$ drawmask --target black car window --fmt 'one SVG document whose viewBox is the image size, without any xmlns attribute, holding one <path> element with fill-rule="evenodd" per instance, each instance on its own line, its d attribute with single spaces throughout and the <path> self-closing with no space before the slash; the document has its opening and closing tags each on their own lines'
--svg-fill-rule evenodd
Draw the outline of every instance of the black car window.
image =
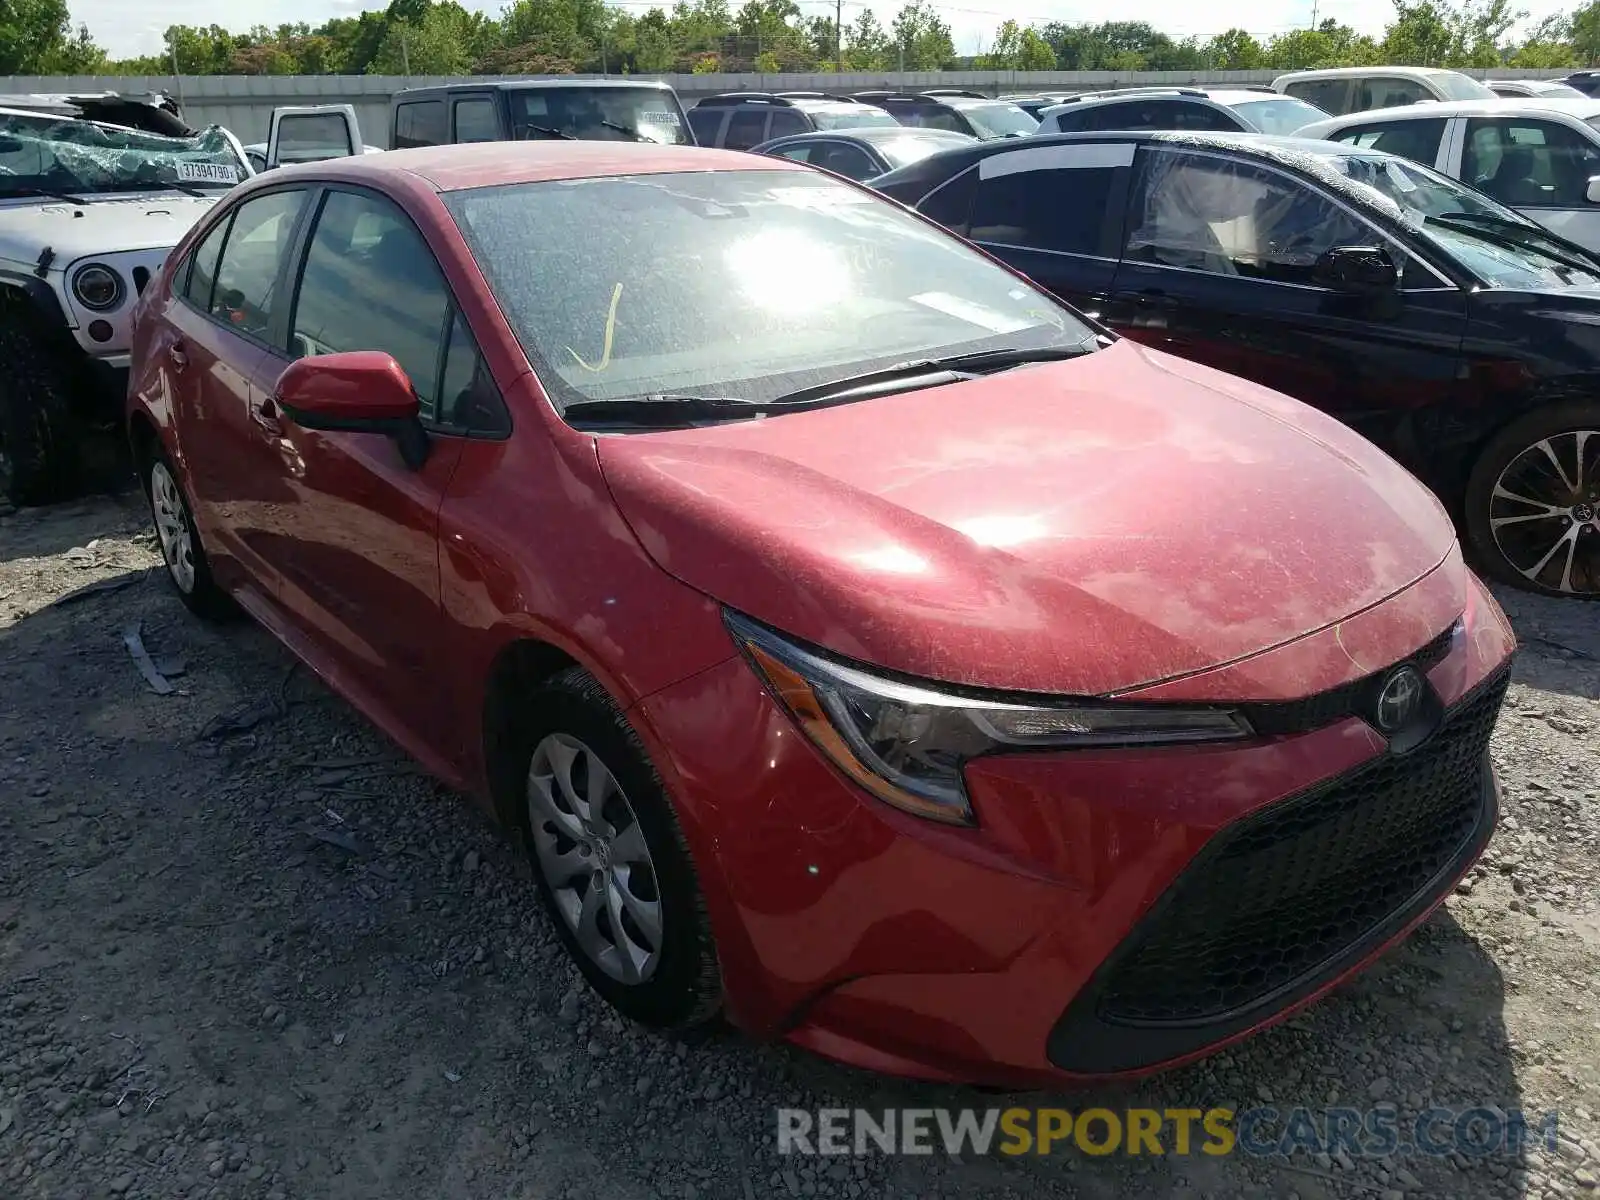
<svg viewBox="0 0 1600 1200">
<path fill-rule="evenodd" d="M 1110 167 L 1089 168 L 1018 171 L 981 180 L 973 203 L 969 236 L 974 241 L 1090 255 L 1101 252 L 1101 233 L 1117 169 Z"/>
<path fill-rule="evenodd" d="M 1372 149 L 1398 155 L 1430 166 L 1435 163 L 1447 123 L 1445 118 L 1411 119 L 1358 125 L 1343 130 L 1332 136 L 1332 140 L 1366 149 Z"/>
<path fill-rule="evenodd" d="M 509 417 L 501 397 L 491 378 L 476 341 L 459 310 L 454 310 L 451 317 L 448 341 L 445 347 L 439 392 L 439 420 L 442 424 L 474 433 L 503 434 L 510 431 Z"/>
<path fill-rule="evenodd" d="M 1409 105 L 1434 99 L 1433 95 L 1422 85 L 1412 80 L 1395 77 L 1377 77 L 1356 80 L 1354 112 Z"/>
<path fill-rule="evenodd" d="M 454 139 L 455 143 L 474 143 L 500 140 L 495 113 L 494 101 L 487 97 L 473 97 L 454 101 L 453 105 Z"/>
<path fill-rule="evenodd" d="M 328 194 L 311 239 L 295 302 L 290 348 L 295 357 L 373 349 L 389 353 L 407 373 L 417 393 L 424 419 L 436 420 L 440 356 L 452 299 L 432 253 L 413 223 L 390 202 L 368 194 L 338 191 Z"/>
<path fill-rule="evenodd" d="M 821 148 L 814 143 L 799 143 L 775 148 L 771 151 L 773 155 L 800 162 L 810 162 L 814 151 Z"/>
<path fill-rule="evenodd" d="M 445 144 L 448 140 L 444 102 L 440 100 L 424 100 L 400 103 L 396 108 L 393 148 L 397 149 Z"/>
<path fill-rule="evenodd" d="M 879 168 L 867 154 L 857 146 L 843 142 L 830 142 L 818 147 L 810 160 L 812 164 L 856 180 L 864 180 L 880 173 Z"/>
<path fill-rule="evenodd" d="M 969 134 L 973 132 L 964 120 L 953 110 L 938 104 L 923 104 L 898 107 L 892 112 L 902 124 L 923 128 L 938 129 Z"/>
<path fill-rule="evenodd" d="M 793 109 L 774 109 L 771 114 L 770 128 L 766 136 L 774 138 L 808 131 L 812 127 L 810 121 L 799 112 Z"/>
<path fill-rule="evenodd" d="M 182 290 L 184 297 L 202 312 L 209 311 L 218 260 L 229 225 L 229 219 L 224 216 L 191 254 L 189 271 Z"/>
<path fill-rule="evenodd" d="M 1159 150 L 1144 157 L 1143 185 L 1129 217 L 1125 256 L 1128 260 L 1283 283 L 1311 284 L 1317 258 L 1334 246 L 1371 244 L 1377 235 L 1332 200 L 1299 181 L 1234 160 Z"/>
<path fill-rule="evenodd" d="M 1330 114 L 1341 115 L 1353 110 L 1349 103 L 1351 80 L 1346 78 L 1293 81 L 1285 86 L 1284 93 L 1312 104 Z"/>
<path fill-rule="evenodd" d="M 747 150 L 765 140 L 765 130 L 767 119 L 771 113 L 770 109 L 750 107 L 737 109 L 732 114 L 724 139 L 725 148 Z"/>
<path fill-rule="evenodd" d="M 1238 131 L 1242 123 L 1209 105 L 1176 99 L 1146 99 L 1093 107 L 1083 112 L 1084 122 L 1075 128 L 1100 131 L 1171 130 L 1184 129 L 1191 130 Z"/>
<path fill-rule="evenodd" d="M 697 107 L 688 112 L 687 117 L 690 128 L 698 144 L 712 146 L 720 144 L 718 138 L 726 111 L 722 109 Z"/>
<path fill-rule="evenodd" d="M 1170 128 L 1184 130 L 1234 132 L 1248 129 L 1245 122 L 1225 109 L 1218 106 L 1187 101 L 1177 101 L 1173 103 L 1175 123 Z"/>
<path fill-rule="evenodd" d="M 219 261 L 209 312 L 240 332 L 262 341 L 269 338 L 276 296 L 275 285 L 281 263 L 307 194 L 301 190 L 274 192 L 248 200 L 237 208 Z"/>
<path fill-rule="evenodd" d="M 923 215 L 961 236 L 968 236 L 972 207 L 979 181 L 979 168 L 971 167 L 927 195 L 916 207 Z"/>
<path fill-rule="evenodd" d="M 1096 110 L 1090 109 L 1075 108 L 1056 115 L 1049 119 L 1056 132 L 1073 132 L 1082 131 L 1091 127 L 1087 123 Z"/>
<path fill-rule="evenodd" d="M 1468 121 L 1462 164 L 1462 178 L 1500 202 L 1514 208 L 1577 208 L 1586 206 L 1587 179 L 1600 173 L 1600 149 L 1578 132 L 1556 122 L 1527 118 L 1475 119 Z"/>
</svg>

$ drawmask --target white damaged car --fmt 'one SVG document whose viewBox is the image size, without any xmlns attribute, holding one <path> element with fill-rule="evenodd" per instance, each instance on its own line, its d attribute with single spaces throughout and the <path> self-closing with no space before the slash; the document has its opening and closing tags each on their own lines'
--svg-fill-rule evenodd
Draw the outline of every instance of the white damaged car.
<svg viewBox="0 0 1600 1200">
<path fill-rule="evenodd" d="M 233 185 L 252 174 L 238 139 L 221 127 L 190 131 L 170 101 L 99 97 L 0 97 L 0 496 L 19 504 L 60 499 L 118 469 L 132 311 L 139 295 L 183 234 Z M 104 112 L 130 124 L 88 118 Z"/>
</svg>

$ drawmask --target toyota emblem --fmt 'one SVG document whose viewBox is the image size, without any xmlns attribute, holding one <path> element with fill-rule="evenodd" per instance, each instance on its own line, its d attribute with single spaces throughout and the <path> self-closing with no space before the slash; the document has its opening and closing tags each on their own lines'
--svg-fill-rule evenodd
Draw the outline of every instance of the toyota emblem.
<svg viewBox="0 0 1600 1200">
<path fill-rule="evenodd" d="M 1412 666 L 1402 666 L 1393 672 L 1385 682 L 1377 698 L 1375 715 L 1378 728 L 1386 733 L 1393 733 L 1404 727 L 1417 713 L 1424 695 L 1425 684 L 1421 675 Z"/>
</svg>

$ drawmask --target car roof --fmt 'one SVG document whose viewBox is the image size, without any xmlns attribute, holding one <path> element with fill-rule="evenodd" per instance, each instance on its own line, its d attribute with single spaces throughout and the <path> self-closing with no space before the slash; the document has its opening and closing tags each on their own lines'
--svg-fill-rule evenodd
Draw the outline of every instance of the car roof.
<svg viewBox="0 0 1600 1200">
<path fill-rule="evenodd" d="M 975 140 L 969 135 L 951 130 L 921 128 L 896 124 L 885 126 L 855 126 L 829 130 L 816 130 L 790 134 L 771 139 L 766 144 L 805 142 L 824 140 L 851 140 L 875 144 L 892 141 L 917 140 L 947 142 L 951 145 L 969 145 Z"/>
<path fill-rule="evenodd" d="M 1414 66 L 1353 66 L 1292 71 L 1278 75 L 1275 81 L 1326 78 L 1385 76 L 1395 77 L 1430 78 L 1446 75 L 1464 75 L 1465 72 L 1449 68 Z"/>
<path fill-rule="evenodd" d="M 1382 121 L 1480 115 L 1514 115 L 1526 113 L 1564 114 L 1585 122 L 1600 115 L 1600 99 L 1585 97 L 1549 96 L 1520 96 L 1476 100 L 1442 101 L 1369 110 L 1347 114 L 1314 123 L 1315 127 L 1339 128 L 1378 120 Z"/>
<path fill-rule="evenodd" d="M 549 141 L 486 142 L 401 149 L 286 166 L 259 177 L 282 181 L 297 177 L 327 179 L 381 186 L 382 181 L 404 176 L 403 188 L 416 179 L 438 192 L 524 183 L 675 172 L 794 169 L 794 164 L 741 152 L 703 147 L 603 141 Z"/>
<path fill-rule="evenodd" d="M 601 77 L 570 77 L 546 78 L 514 80 L 468 80 L 447 84 L 403 89 L 394 93 L 393 98 L 413 98 L 427 94 L 464 90 L 507 90 L 618 89 L 672 90 L 669 84 L 655 80 L 622 79 Z"/>
</svg>

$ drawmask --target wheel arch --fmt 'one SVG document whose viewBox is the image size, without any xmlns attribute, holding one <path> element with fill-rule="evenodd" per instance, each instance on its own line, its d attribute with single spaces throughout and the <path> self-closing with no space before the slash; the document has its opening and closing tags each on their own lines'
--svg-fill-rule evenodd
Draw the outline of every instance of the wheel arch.
<svg viewBox="0 0 1600 1200">
<path fill-rule="evenodd" d="M 554 643 L 523 632 L 502 645 L 491 662 L 485 681 L 481 714 L 481 752 L 485 781 L 494 814 L 507 836 L 517 841 L 522 839 L 522 781 L 515 768 L 513 750 L 517 725 L 516 700 L 559 672 L 575 667 L 589 669 L 569 652 Z"/>
</svg>

